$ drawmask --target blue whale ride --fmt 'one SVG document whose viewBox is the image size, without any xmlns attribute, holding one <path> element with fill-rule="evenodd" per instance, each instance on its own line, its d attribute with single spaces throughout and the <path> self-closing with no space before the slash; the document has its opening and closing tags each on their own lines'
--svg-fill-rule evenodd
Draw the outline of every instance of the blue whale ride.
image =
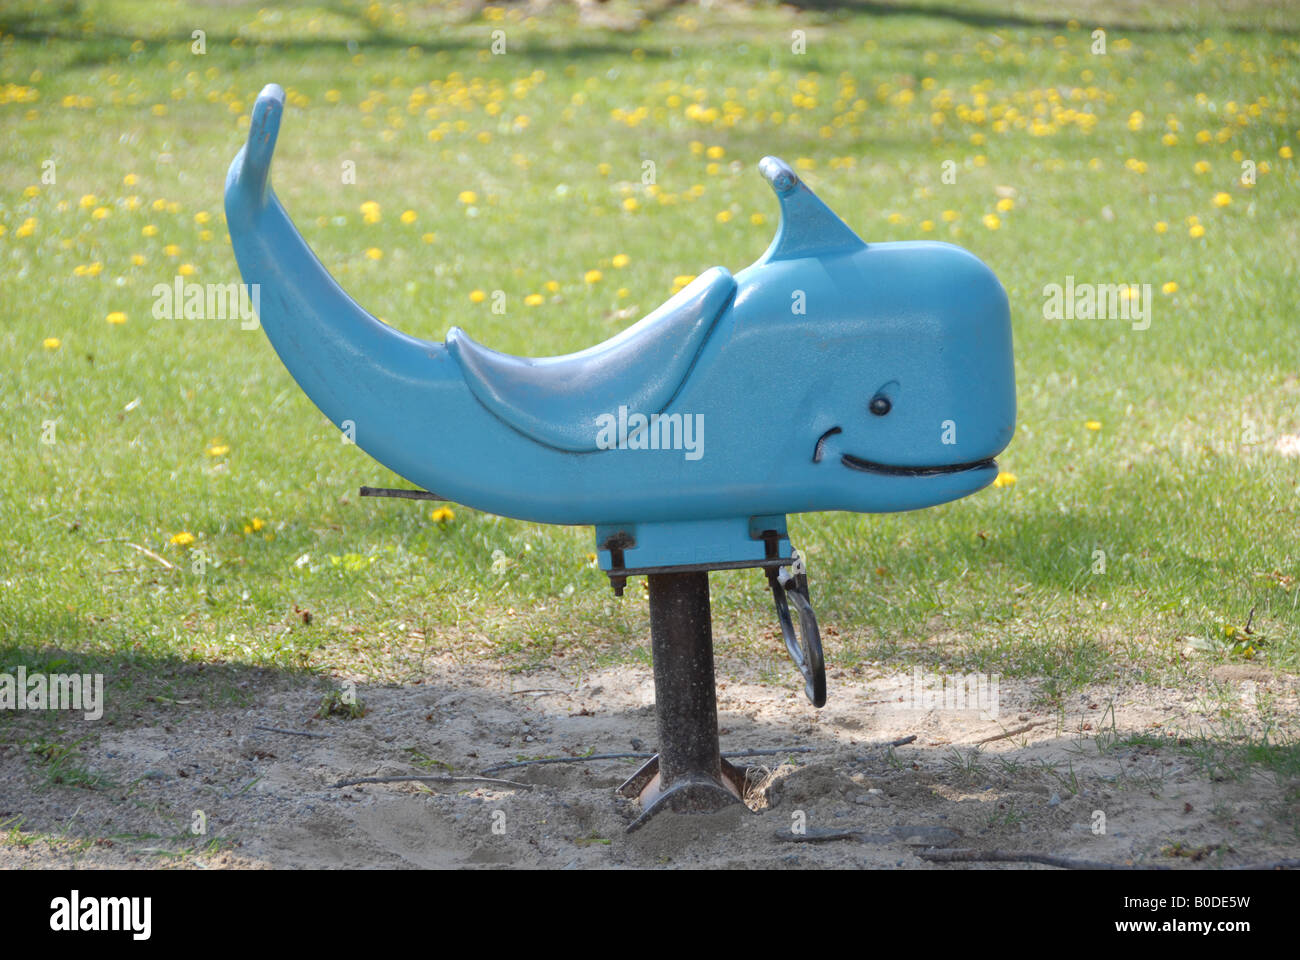
<svg viewBox="0 0 1300 960">
<path fill-rule="evenodd" d="M 766 156 L 758 166 L 781 206 L 780 228 L 762 257 L 734 275 L 720 265 L 707 270 L 651 314 L 605 342 L 565 357 L 518 357 L 491 350 L 453 326 L 442 343 L 413 338 L 378 320 L 344 293 L 310 249 L 271 189 L 269 174 L 286 98 L 273 83 L 255 101 L 247 142 L 229 166 L 224 200 L 232 244 L 244 282 L 260 288 L 260 323 L 285 366 L 310 399 L 365 452 L 424 491 L 484 511 L 536 522 L 594 526 L 600 564 L 619 593 L 629 576 L 649 576 L 661 754 L 624 786 L 647 809 L 707 810 L 737 798 L 737 772 L 718 755 L 707 576 L 710 570 L 759 566 L 768 576 L 786 644 L 815 707 L 826 700 L 824 665 L 803 562 L 788 540 L 787 515 L 815 511 L 891 512 L 924 508 L 973 494 L 997 477 L 996 458 L 1015 430 L 1015 384 L 1008 296 L 982 260 L 954 245 L 937 242 L 864 243 L 782 160 Z"/>
</svg>

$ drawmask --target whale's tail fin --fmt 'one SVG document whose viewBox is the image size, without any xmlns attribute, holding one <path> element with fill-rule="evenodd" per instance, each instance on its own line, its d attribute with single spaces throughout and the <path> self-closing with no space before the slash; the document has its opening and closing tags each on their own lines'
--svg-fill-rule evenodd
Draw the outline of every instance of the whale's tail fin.
<svg viewBox="0 0 1300 960">
<path fill-rule="evenodd" d="M 248 139 L 232 162 L 226 181 L 225 205 L 232 246 L 244 283 L 258 295 L 260 325 L 290 373 L 320 410 L 375 459 L 424 487 L 444 491 L 448 488 L 426 458 L 426 451 L 412 441 L 430 422 L 431 412 L 448 407 L 442 386 L 458 375 L 442 344 L 416 339 L 388 326 L 355 302 L 335 281 L 291 221 L 271 188 L 269 170 L 286 98 L 281 86 L 268 84 L 253 107 Z"/>
<path fill-rule="evenodd" d="M 276 143 L 285 101 L 285 91 L 277 84 L 272 83 L 265 86 L 259 95 L 253 109 L 247 142 L 234 159 L 228 172 L 226 184 L 226 203 L 229 213 L 250 215 L 266 204 L 270 166 Z"/>
<path fill-rule="evenodd" d="M 777 195 L 781 208 L 781 220 L 776 236 L 756 265 L 777 260 L 788 260 L 853 251 L 865 246 L 864 242 L 822 201 L 802 181 L 790 166 L 779 158 L 768 156 L 759 161 L 759 170 Z"/>
</svg>

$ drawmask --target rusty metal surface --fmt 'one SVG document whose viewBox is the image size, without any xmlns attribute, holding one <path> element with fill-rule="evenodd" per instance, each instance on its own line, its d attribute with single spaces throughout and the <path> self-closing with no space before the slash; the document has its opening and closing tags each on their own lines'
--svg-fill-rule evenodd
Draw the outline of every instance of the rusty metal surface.
<svg viewBox="0 0 1300 960">
<path fill-rule="evenodd" d="M 419 500 L 447 501 L 444 497 L 432 492 L 416 489 L 394 488 L 383 488 L 363 486 L 359 490 L 360 497 L 378 497 Z"/>
<path fill-rule="evenodd" d="M 665 809 L 681 813 L 709 812 L 742 802 L 745 774 L 721 758 L 719 747 L 708 572 L 692 571 L 649 575 L 651 633 L 659 752 L 620 787 L 620 794 L 640 797 L 643 812 L 629 829 L 634 830 Z"/>
</svg>

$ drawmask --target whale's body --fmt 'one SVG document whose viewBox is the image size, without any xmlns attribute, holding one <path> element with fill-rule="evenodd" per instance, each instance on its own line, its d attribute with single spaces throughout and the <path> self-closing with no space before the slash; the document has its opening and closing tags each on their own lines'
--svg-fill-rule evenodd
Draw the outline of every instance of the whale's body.
<svg viewBox="0 0 1300 960">
<path fill-rule="evenodd" d="M 761 165 L 782 203 L 782 225 L 774 243 L 756 263 L 733 276 L 720 266 L 703 274 L 657 312 L 605 344 L 563 358 L 514 358 L 488 350 L 453 328 L 444 344 L 412 338 L 375 319 L 341 290 L 303 240 L 269 187 L 268 170 L 283 108 L 283 93 L 272 84 L 256 102 L 248 143 L 232 163 L 226 185 L 226 218 L 244 282 L 260 285 L 261 324 L 291 374 L 317 406 L 367 453 L 414 484 L 483 511 L 539 522 L 599 526 L 740 520 L 810 511 L 888 512 L 926 507 L 974 493 L 997 476 L 993 459 L 1014 435 L 1015 396 L 1008 302 L 1000 282 L 979 259 L 956 246 L 933 242 L 863 243 L 780 162 L 769 158 Z M 649 449 L 648 428 L 609 448 L 610 418 L 659 415 L 656 428 L 671 449 Z M 686 417 L 704 429 L 697 458 L 670 442 Z"/>
</svg>

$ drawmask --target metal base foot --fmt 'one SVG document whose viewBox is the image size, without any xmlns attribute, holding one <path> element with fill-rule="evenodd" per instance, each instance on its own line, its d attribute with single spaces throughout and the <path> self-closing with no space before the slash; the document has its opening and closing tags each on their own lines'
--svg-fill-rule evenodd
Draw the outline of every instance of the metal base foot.
<svg viewBox="0 0 1300 960">
<path fill-rule="evenodd" d="M 653 574 L 649 576 L 650 610 L 659 752 L 618 789 L 623 796 L 640 798 L 643 812 L 628 830 L 635 830 L 663 810 L 686 814 L 712 812 L 742 802 L 746 774 L 721 758 L 719 750 L 708 575 L 705 571 Z"/>
<path fill-rule="evenodd" d="M 628 832 L 635 831 L 655 815 L 665 810 L 680 814 L 703 813 L 713 812 L 738 803 L 742 803 L 746 785 L 746 771 L 719 757 L 722 777 L 718 779 L 702 775 L 684 775 L 665 788 L 660 775 L 660 762 L 657 754 L 650 759 L 617 789 L 618 794 L 628 798 L 639 798 L 643 811 L 628 828 Z"/>
</svg>

